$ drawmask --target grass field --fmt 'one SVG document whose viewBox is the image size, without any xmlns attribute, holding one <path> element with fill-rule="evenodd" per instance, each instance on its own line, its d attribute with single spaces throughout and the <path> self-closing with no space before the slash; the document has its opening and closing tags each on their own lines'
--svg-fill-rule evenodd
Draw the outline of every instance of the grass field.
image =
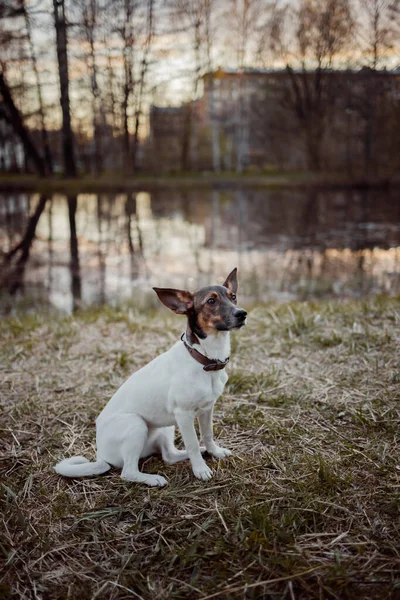
<svg viewBox="0 0 400 600">
<path fill-rule="evenodd" d="M 165 489 L 152 489 L 122 481 L 116 469 L 103 476 L 67 481 L 54 473 L 52 467 L 59 458 L 76 454 L 94 457 L 94 419 L 106 401 L 130 373 L 169 347 L 183 330 L 183 319 L 162 311 L 149 317 L 131 310 L 96 309 L 67 318 L 26 317 L 5 319 L 0 322 L 1 350 L 0 371 L 1 391 L 1 562 L 0 596 L 4 598 L 73 599 L 185 599 L 237 598 L 308 599 L 340 598 L 369 600 L 400 597 L 400 300 L 379 298 L 363 301 L 328 302 L 262 306 L 251 310 L 248 326 L 234 335 L 229 382 L 216 407 L 215 436 L 233 452 L 233 457 L 220 462 L 207 458 L 216 473 L 209 483 L 201 483 L 193 477 L 188 462 L 166 467 L 156 456 L 146 460 L 145 471 L 163 474 L 170 482 Z"/>
</svg>

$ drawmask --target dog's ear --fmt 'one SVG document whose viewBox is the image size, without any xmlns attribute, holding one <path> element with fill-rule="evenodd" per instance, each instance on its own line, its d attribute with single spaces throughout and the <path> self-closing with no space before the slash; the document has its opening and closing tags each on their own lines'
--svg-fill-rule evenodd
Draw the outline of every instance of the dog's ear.
<svg viewBox="0 0 400 600">
<path fill-rule="evenodd" d="M 152 288 L 157 294 L 162 303 L 173 311 L 178 314 L 186 314 L 193 306 L 193 294 L 189 291 L 166 288 Z"/>
<path fill-rule="evenodd" d="M 237 275 L 237 268 L 234 268 L 228 276 L 223 285 L 223 286 L 228 288 L 232 293 L 236 294 L 238 286 Z"/>
</svg>

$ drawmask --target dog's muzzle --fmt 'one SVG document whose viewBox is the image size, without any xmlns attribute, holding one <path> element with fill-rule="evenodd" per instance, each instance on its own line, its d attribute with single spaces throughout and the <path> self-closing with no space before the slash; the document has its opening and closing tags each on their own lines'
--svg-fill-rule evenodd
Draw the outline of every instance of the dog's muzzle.
<svg viewBox="0 0 400 600">
<path fill-rule="evenodd" d="M 247 313 L 246 311 L 242 309 L 238 309 L 234 314 L 235 320 L 236 320 L 236 324 L 235 327 L 237 327 L 239 328 L 246 324 L 245 323 L 247 315 Z"/>
</svg>

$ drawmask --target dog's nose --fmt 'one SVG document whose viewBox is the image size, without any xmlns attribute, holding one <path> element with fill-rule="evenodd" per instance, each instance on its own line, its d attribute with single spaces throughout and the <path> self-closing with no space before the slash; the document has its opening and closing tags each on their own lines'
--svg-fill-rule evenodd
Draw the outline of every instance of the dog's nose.
<svg viewBox="0 0 400 600">
<path fill-rule="evenodd" d="M 246 318 L 247 314 L 246 310 L 240 309 L 236 311 L 235 316 L 239 319 L 245 320 L 244 319 Z"/>
</svg>

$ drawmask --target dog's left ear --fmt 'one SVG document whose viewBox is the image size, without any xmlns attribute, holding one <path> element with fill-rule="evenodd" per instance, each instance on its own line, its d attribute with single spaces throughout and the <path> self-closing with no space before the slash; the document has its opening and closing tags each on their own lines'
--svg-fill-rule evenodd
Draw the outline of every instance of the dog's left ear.
<svg viewBox="0 0 400 600">
<path fill-rule="evenodd" d="M 228 288 L 232 293 L 236 294 L 238 286 L 237 275 L 237 268 L 234 268 L 227 278 L 223 285 L 223 286 Z"/>
<path fill-rule="evenodd" d="M 193 306 L 193 295 L 191 292 L 184 290 L 180 290 L 168 288 L 152 288 L 157 294 L 162 303 L 173 311 L 178 314 L 186 314 Z"/>
</svg>

